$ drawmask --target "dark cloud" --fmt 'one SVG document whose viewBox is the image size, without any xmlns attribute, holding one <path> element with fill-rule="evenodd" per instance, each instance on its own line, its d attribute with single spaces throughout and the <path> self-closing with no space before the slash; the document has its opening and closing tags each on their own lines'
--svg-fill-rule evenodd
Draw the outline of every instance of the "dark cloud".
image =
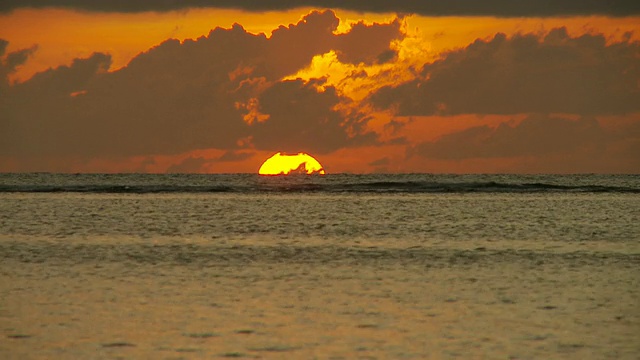
<svg viewBox="0 0 640 360">
<path fill-rule="evenodd" d="M 196 149 L 211 148 L 234 150 L 250 147 L 257 149 L 326 152 L 340 148 L 375 141 L 375 136 L 363 133 L 363 125 L 368 119 L 362 115 L 338 111 L 334 108 L 346 100 L 332 86 L 318 92 L 319 82 L 306 83 L 300 80 L 281 82 L 282 77 L 292 74 L 309 65 L 313 56 L 340 49 L 348 61 L 373 61 L 377 52 L 388 50 L 392 39 L 402 36 L 398 22 L 382 25 L 358 25 L 354 35 L 371 46 L 367 48 L 349 47 L 351 33 L 335 35 L 338 20 L 332 11 L 310 13 L 297 24 L 277 29 L 271 38 L 250 34 L 237 24 L 230 29 L 213 29 L 208 36 L 182 42 L 170 39 L 137 56 L 124 68 L 109 73 L 110 55 L 97 53 L 86 59 L 76 59 L 70 66 L 63 66 L 37 74 L 25 82 L 9 85 L 5 96 L 0 97 L 0 108 L 3 114 L 0 136 L 0 155 L 19 156 L 50 156 L 117 157 L 157 154 L 177 154 Z M 243 152 L 231 153 L 226 157 L 242 157 Z"/>
<path fill-rule="evenodd" d="M 634 154 L 630 151 L 640 143 L 640 122 L 625 128 L 624 132 L 616 132 L 604 129 L 594 118 L 584 117 L 574 120 L 556 116 L 540 115 L 531 115 L 517 125 L 502 124 L 496 128 L 481 126 L 471 128 L 443 136 L 435 141 L 421 143 L 411 150 L 410 155 L 440 160 L 454 160 L 500 158 L 516 158 L 529 159 L 529 164 L 538 163 L 536 171 L 566 172 L 570 169 L 581 172 L 600 171 L 607 168 L 607 162 L 620 161 L 618 170 L 626 172 L 632 170 L 632 165 L 640 163 L 640 151 Z M 561 161 L 555 164 L 550 159 L 566 159 L 563 171 Z M 524 167 L 517 171 L 528 171 Z M 548 166 L 541 165 L 549 160 Z M 581 161 L 575 164 L 570 161 Z"/>
<path fill-rule="evenodd" d="M 37 46 L 33 46 L 33 47 L 13 52 L 8 54 L 3 62 L 3 64 L 9 68 L 14 72 L 15 68 L 25 63 L 29 57 L 37 50 Z"/>
<path fill-rule="evenodd" d="M 271 116 L 268 121 L 254 124 L 252 130 L 254 144 L 260 148 L 276 151 L 281 151 L 294 153 L 300 151 L 314 153 L 328 153 L 346 145 L 355 146 L 375 143 L 375 137 L 373 133 L 363 133 L 360 127 L 368 119 L 363 115 L 358 113 L 346 116 L 336 109 L 341 100 L 333 86 L 327 86 L 322 90 L 317 89 L 323 85 L 321 80 L 313 81 L 306 83 L 300 79 L 277 83 L 262 94 L 261 99 L 261 110 Z M 355 129 L 354 136 L 350 136 L 346 129 Z"/>
<path fill-rule="evenodd" d="M 97 53 L 86 59 L 76 59 L 71 66 L 63 66 L 37 74 L 27 82 L 12 85 L 0 99 L 0 110 L 3 114 L 0 124 L 0 153 L 10 155 L 25 155 L 71 153 L 75 150 L 85 150 L 92 147 L 94 142 L 98 144 L 108 141 L 99 131 L 87 132 L 86 129 L 91 120 L 83 115 L 92 115 L 84 108 L 82 96 L 75 98 L 70 95 L 90 87 L 105 75 L 111 60 L 108 55 Z M 85 148 L 78 149 L 79 145 Z"/>
<path fill-rule="evenodd" d="M 273 31 L 265 55 L 266 60 L 264 64 L 268 69 L 281 69 L 276 76 L 288 75 L 292 69 L 298 69 L 308 65 L 309 59 L 315 55 L 325 53 L 331 50 L 335 50 L 340 61 L 353 64 L 364 63 L 370 64 L 390 59 L 389 51 L 395 54 L 390 47 L 391 41 L 405 37 L 401 28 L 401 22 L 398 18 L 390 23 L 367 25 L 361 22 L 354 25 L 347 34 L 334 35 L 340 21 L 333 11 L 314 12 L 307 15 L 297 25 L 281 26 Z"/>
<path fill-rule="evenodd" d="M 53 96 L 56 94 L 62 94 L 67 95 L 74 92 L 83 90 L 99 79 L 104 79 L 111 64 L 111 56 L 103 53 L 94 53 L 89 58 L 83 59 L 74 59 L 70 66 L 61 66 L 55 69 L 50 69 L 40 73 L 35 74 L 29 81 L 21 84 L 17 84 L 12 90 L 15 90 L 9 95 L 22 96 L 26 95 Z"/>
<path fill-rule="evenodd" d="M 259 1 L 251 0 L 139 0 L 135 1 L 121 0 L 6 0 L 0 3 L 0 11 L 4 12 L 19 8 L 30 7 L 60 7 L 99 12 L 124 12 L 167 11 L 191 8 L 231 8 L 252 11 L 283 10 L 301 7 L 338 8 L 366 12 L 397 12 L 439 16 L 458 15 L 525 16 L 591 15 L 596 14 L 619 16 L 636 15 L 640 13 L 640 3 L 632 0 L 525 0 L 521 1 L 505 0 L 451 0 L 447 1 L 433 0 L 372 0 L 368 1 L 354 0 L 302 0 L 298 1 L 284 0 Z"/>
<path fill-rule="evenodd" d="M 37 50 L 37 46 L 12 52 L 5 55 L 9 42 L 3 39 L 0 39 L 0 91 L 4 92 L 9 85 L 8 76 L 16 71 L 17 68 L 25 63 L 32 54 Z"/>
<path fill-rule="evenodd" d="M 336 47 L 338 59 L 344 63 L 363 63 L 368 64 L 389 62 L 397 56 L 396 52 L 389 48 L 389 44 L 394 40 L 401 38 L 402 34 L 401 27 L 401 20 L 397 19 L 389 24 L 379 24 L 367 25 L 362 22 L 357 23 L 353 25 L 349 33 L 345 34 L 339 36 Z M 371 39 L 378 39 L 372 43 Z"/>
<path fill-rule="evenodd" d="M 465 48 L 446 54 L 443 59 L 424 66 L 418 79 L 398 86 L 387 86 L 372 96 L 372 101 L 380 108 L 396 108 L 400 115 L 417 115 L 479 113 L 485 114 L 540 113 L 615 114 L 640 111 L 640 61 L 640 43 L 627 40 L 608 44 L 605 37 L 599 34 L 587 34 L 573 38 L 568 35 L 565 28 L 557 28 L 545 35 L 521 34 L 508 38 L 503 34 L 497 34 L 493 39 L 476 41 Z"/>
<path fill-rule="evenodd" d="M 333 12 L 326 11 L 324 12 L 312 12 L 296 25 L 282 26 L 273 31 L 269 43 L 269 51 L 265 52 L 266 61 L 263 71 L 271 71 L 275 68 L 275 77 L 279 77 L 290 74 L 294 71 L 304 67 L 314 55 L 326 53 L 331 49 L 336 40 L 333 32 L 339 24 L 339 20 Z"/>
</svg>

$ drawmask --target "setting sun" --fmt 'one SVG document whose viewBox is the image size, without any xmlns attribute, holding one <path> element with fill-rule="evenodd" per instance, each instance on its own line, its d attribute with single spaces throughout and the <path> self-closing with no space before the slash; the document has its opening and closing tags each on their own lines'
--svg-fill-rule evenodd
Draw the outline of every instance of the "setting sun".
<svg viewBox="0 0 640 360">
<path fill-rule="evenodd" d="M 259 175 L 286 175 L 291 173 L 298 174 L 326 174 L 321 164 L 313 157 L 304 153 L 293 154 L 291 155 L 278 152 L 263 163 L 259 170 Z"/>
</svg>

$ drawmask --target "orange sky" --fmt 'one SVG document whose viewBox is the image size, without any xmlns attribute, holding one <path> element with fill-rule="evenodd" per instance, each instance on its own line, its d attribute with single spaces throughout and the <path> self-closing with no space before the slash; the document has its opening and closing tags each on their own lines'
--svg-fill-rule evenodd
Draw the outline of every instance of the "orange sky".
<svg viewBox="0 0 640 360">
<path fill-rule="evenodd" d="M 7 14 L 0 14 L 0 35 L 10 42 L 8 50 L 16 50 L 38 45 L 38 50 L 31 60 L 11 76 L 12 80 L 26 80 L 36 72 L 52 67 L 70 63 L 76 57 L 86 57 L 97 51 L 110 53 L 113 57 L 112 70 L 123 67 L 136 55 L 169 38 L 183 39 L 194 39 L 206 35 L 215 27 L 229 28 L 235 23 L 240 23 L 248 32 L 269 34 L 279 26 L 295 23 L 313 8 L 302 8 L 294 10 L 260 13 L 223 9 L 194 9 L 161 13 L 152 12 L 128 14 L 79 12 L 61 9 L 19 9 Z M 501 31 L 508 34 L 519 32 L 543 32 L 555 27 L 566 26 L 571 34 L 577 35 L 587 32 L 601 32 L 614 39 L 618 39 L 626 32 L 634 32 L 633 39 L 640 40 L 640 17 L 610 18 L 599 16 L 564 18 L 429 17 L 414 15 L 407 18 L 407 31 L 412 35 L 407 41 L 406 56 L 423 56 L 425 51 L 432 59 L 445 50 L 464 46 L 479 38 L 485 38 Z M 337 9 L 336 13 L 341 20 L 340 30 L 344 31 L 349 28 L 349 24 L 362 20 L 369 22 L 384 22 L 394 18 L 395 14 L 356 13 Z"/>
<path fill-rule="evenodd" d="M 249 112 L 252 106 L 256 114 L 240 114 L 246 121 L 262 113 L 267 105 L 262 96 L 279 84 L 300 79 L 309 83 L 322 79 L 315 91 L 320 94 L 335 91 L 340 101 L 327 111 L 346 118 L 360 114 L 368 119 L 362 129 L 344 131 L 370 131 L 378 135 L 378 142 L 359 145 L 338 144 L 314 155 L 324 166 L 327 172 L 575 172 L 638 172 L 640 162 L 631 149 L 639 148 L 640 111 L 632 109 L 619 114 L 592 113 L 606 131 L 606 146 L 595 156 L 576 143 L 569 154 L 558 144 L 559 153 L 535 153 L 537 148 L 527 151 L 486 150 L 488 155 L 476 158 L 462 154 L 450 158 L 441 155 L 445 145 L 419 145 L 432 142 L 436 144 L 448 134 L 458 134 L 473 128 L 497 129 L 501 124 L 510 128 L 482 135 L 501 142 L 501 136 L 520 136 L 519 124 L 530 115 L 531 111 L 496 113 L 448 113 L 450 104 L 442 104 L 441 113 L 427 114 L 413 106 L 406 115 L 392 106 L 382 108 L 370 96 L 386 86 L 392 87 L 413 81 L 430 85 L 430 78 L 418 74 L 424 65 L 449 57 L 449 51 L 464 49 L 479 38 L 490 44 L 497 33 L 505 33 L 509 39 L 516 34 L 535 34 L 542 39 L 554 28 L 566 27 L 568 38 L 576 39 L 585 34 L 605 36 L 606 44 L 597 49 L 622 43 L 637 47 L 640 39 L 640 17 L 609 18 L 601 16 L 536 18 L 450 17 L 429 17 L 413 15 L 398 19 L 403 37 L 384 44 L 397 55 L 387 62 L 368 61 L 350 63 L 343 58 L 350 48 L 319 53 L 311 57 L 305 65 L 276 79 L 257 76 L 246 81 L 264 83 L 249 100 L 236 101 L 235 110 Z M 17 89 L 19 84 L 29 85 L 34 74 L 63 65 L 72 66 L 74 59 L 88 58 L 97 51 L 111 55 L 110 72 L 115 74 L 137 56 L 169 39 L 198 39 L 217 27 L 228 29 L 236 22 L 251 34 L 265 33 L 268 38 L 278 26 L 296 24 L 314 9 L 305 8 L 274 12 L 246 12 L 237 10 L 203 9 L 165 12 L 121 13 L 97 13 L 55 9 L 19 9 L 0 15 L 0 38 L 9 41 L 4 55 L 38 46 L 29 58 L 6 75 L 11 89 Z M 15 148 L 2 148 L 0 155 L 0 171 L 31 171 L 116 172 L 123 171 L 256 172 L 262 162 L 277 150 L 262 146 L 254 135 L 237 139 L 238 148 L 215 146 L 203 148 L 195 139 L 193 147 L 162 153 L 142 149 L 137 153 L 105 153 L 85 156 L 80 149 L 76 155 L 50 155 L 46 149 L 41 153 L 30 148 L 22 154 Z M 375 23 L 391 25 L 397 16 L 393 14 L 360 13 L 336 9 L 334 14 L 341 20 L 334 34 L 355 34 L 354 24 L 363 21 L 362 39 L 372 36 Z M 591 112 L 566 113 L 563 130 Z M 618 125 L 632 133 L 627 138 L 608 130 Z M 630 76 L 637 76 L 638 57 L 627 66 Z M 70 105 L 56 104 L 62 120 L 71 109 L 58 109 Z M 19 124 L 20 111 L 16 110 L 14 118 L 4 124 Z M 276 115 L 264 113 L 264 123 L 276 121 Z M 286 43 L 292 59 L 298 44 Z M 358 43 L 345 41 L 343 46 L 357 47 Z M 247 75 L 258 71 L 249 65 Z M 551 119 L 558 111 L 546 112 Z M 354 76 L 363 70 L 367 76 Z M 424 156 L 411 155 L 424 150 Z M 74 94 L 85 95 L 84 88 Z M 573 158 L 571 165 L 562 162 Z M 223 132 L 227 129 L 221 125 L 218 131 Z M 269 142 L 278 135 L 270 135 Z"/>
</svg>

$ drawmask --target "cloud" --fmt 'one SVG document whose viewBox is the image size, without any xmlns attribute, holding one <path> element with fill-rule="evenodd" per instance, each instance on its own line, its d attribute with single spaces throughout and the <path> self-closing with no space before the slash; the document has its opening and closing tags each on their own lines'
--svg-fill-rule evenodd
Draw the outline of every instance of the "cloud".
<svg viewBox="0 0 640 360">
<path fill-rule="evenodd" d="M 409 151 L 409 156 L 418 156 L 433 160 L 453 160 L 453 161 L 514 158 L 521 159 L 516 165 L 505 171 L 562 173 L 573 172 L 637 172 L 637 167 L 640 162 L 640 152 L 636 151 L 640 146 L 640 121 L 636 120 L 625 126 L 619 127 L 615 130 L 607 129 L 592 117 L 581 117 L 575 120 L 565 117 L 536 114 L 528 117 L 516 125 L 502 124 L 495 128 L 484 126 L 477 126 L 443 136 L 434 141 L 418 144 Z"/>
<path fill-rule="evenodd" d="M 309 65 L 313 57 L 339 48 L 346 61 L 363 62 L 377 61 L 379 54 L 389 50 L 391 41 L 402 36 L 399 21 L 369 25 L 357 24 L 353 33 L 334 34 L 339 21 L 332 11 L 310 13 L 298 23 L 277 29 L 271 37 L 250 34 L 237 24 L 229 29 L 216 28 L 206 36 L 182 42 L 170 39 L 136 56 L 125 68 L 110 72 L 111 58 L 108 54 L 96 53 L 86 59 L 76 59 L 70 64 L 37 74 L 27 81 L 10 85 L 5 96 L 0 97 L 0 107 L 3 111 L 0 135 L 0 155 L 19 157 L 50 156 L 119 157 L 184 153 L 192 150 L 212 148 L 234 151 L 242 149 L 327 152 L 340 148 L 375 142 L 376 136 L 363 130 L 368 118 L 362 114 L 338 109 L 349 100 L 321 81 L 280 80 Z M 369 45 L 364 48 L 352 46 L 351 35 Z"/>
<path fill-rule="evenodd" d="M 9 43 L 8 41 L 0 38 L 0 91 L 5 91 L 9 84 L 8 76 L 16 71 L 17 68 L 25 63 L 28 59 L 37 50 L 37 46 L 35 45 L 30 48 L 23 49 L 5 54 Z"/>
<path fill-rule="evenodd" d="M 91 147 L 93 142 L 99 143 L 106 140 L 97 132 L 90 134 L 85 131 L 87 123 L 84 114 L 86 110 L 72 105 L 78 105 L 70 95 L 86 88 L 103 76 L 110 63 L 110 57 L 104 54 L 96 53 L 86 59 L 76 59 L 71 66 L 63 66 L 37 74 L 27 82 L 11 85 L 0 99 L 0 107 L 3 113 L 0 135 L 0 154 L 16 155 L 54 154 L 68 152 L 74 148 L 76 143 Z"/>
<path fill-rule="evenodd" d="M 388 86 L 381 89 L 370 98 L 378 108 L 395 108 L 399 115 L 426 115 L 439 114 L 446 115 L 470 113 L 491 114 L 541 113 L 614 114 L 622 114 L 640 110 L 640 90 L 638 86 L 640 79 L 640 43 L 627 40 L 609 44 L 603 34 L 587 34 L 577 37 L 570 37 L 565 28 L 556 28 L 545 35 L 519 34 L 509 38 L 501 33 L 488 40 L 479 39 L 465 48 L 448 53 L 440 60 L 424 65 L 420 75 L 415 80 L 396 86 Z"/>
<path fill-rule="evenodd" d="M 96 81 L 105 77 L 111 64 L 111 56 L 103 53 L 94 53 L 89 58 L 83 59 L 74 59 L 71 65 L 67 66 L 61 66 L 55 69 L 50 69 L 35 75 L 27 82 L 22 84 L 18 84 L 11 90 L 16 90 L 9 95 L 15 95 L 19 96 L 24 94 L 45 96 L 61 93 L 65 95 L 74 92 L 83 90 L 90 86 L 92 81 Z"/>
<path fill-rule="evenodd" d="M 334 34 L 338 27 L 340 21 L 333 11 L 313 11 L 295 25 L 281 26 L 273 32 L 268 42 L 269 46 L 265 49 L 265 60 L 263 72 L 272 69 L 278 69 L 274 77 L 280 77 L 292 74 L 296 70 L 308 65 L 313 56 L 327 53 L 331 50 L 335 50 L 341 62 L 356 64 L 361 63 L 371 64 L 389 59 L 389 53 L 394 51 L 390 48 L 392 41 L 403 38 L 402 24 L 399 19 L 383 24 L 376 23 L 369 25 L 360 22 L 353 25 L 349 32 L 338 35 Z"/>
<path fill-rule="evenodd" d="M 73 0 L 5 0 L 0 5 L 0 12 L 6 12 L 17 8 L 34 7 L 59 7 L 98 12 L 123 12 L 168 11 L 192 8 L 229 8 L 253 11 L 284 10 L 302 7 L 338 8 L 363 12 L 396 12 L 438 16 L 460 15 L 471 16 L 483 15 L 494 16 L 536 16 L 592 15 L 597 14 L 619 16 L 636 15 L 640 13 L 640 5 L 637 1 L 629 0 L 590 1 L 576 0 L 553 1 L 531 0 L 516 1 L 508 0 L 451 0 L 447 1 L 431 0 L 372 0 L 368 1 L 354 0 L 306 0 L 300 1 L 280 0 L 265 1 L 245 0 L 169 0 L 165 1 L 145 0 L 131 1 L 95 0 L 91 1 Z"/>
<path fill-rule="evenodd" d="M 321 154 L 333 151 L 345 146 L 357 146 L 375 143 L 376 136 L 372 133 L 363 131 L 362 126 L 368 119 L 364 114 L 358 113 L 345 115 L 336 108 L 342 100 L 334 87 L 330 86 L 321 87 L 322 80 L 306 82 L 299 79 L 280 82 L 271 87 L 261 95 L 261 108 L 263 112 L 270 114 L 270 120 L 252 125 L 253 143 L 258 147 L 263 149 L 296 153 L 300 151 Z M 350 136 L 349 132 L 344 130 L 351 130 L 354 136 Z"/>
<path fill-rule="evenodd" d="M 402 28 L 402 23 L 400 19 L 396 19 L 388 24 L 379 24 L 377 23 L 370 25 L 360 22 L 353 25 L 348 33 L 338 36 L 337 45 L 335 48 L 338 60 L 344 63 L 350 63 L 354 64 L 363 63 L 368 65 L 376 63 L 384 63 L 388 62 L 397 56 L 396 52 L 388 46 L 395 40 L 403 37 Z M 370 41 L 375 38 L 378 41 Z"/>
<path fill-rule="evenodd" d="M 256 153 L 249 152 L 227 151 L 226 152 L 215 160 L 218 162 L 231 162 L 242 161 L 250 158 L 254 156 L 255 154 Z"/>
<path fill-rule="evenodd" d="M 169 167 L 166 171 L 168 173 L 198 173 L 202 172 L 204 166 L 210 163 L 210 161 L 202 157 L 188 157 L 178 164 L 175 164 Z"/>
</svg>

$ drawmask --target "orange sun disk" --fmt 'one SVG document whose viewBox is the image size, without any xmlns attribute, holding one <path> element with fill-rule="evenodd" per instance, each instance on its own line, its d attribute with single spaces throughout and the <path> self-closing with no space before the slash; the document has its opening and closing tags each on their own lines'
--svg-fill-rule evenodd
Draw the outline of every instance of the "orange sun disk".
<svg viewBox="0 0 640 360">
<path fill-rule="evenodd" d="M 263 163 L 259 170 L 259 175 L 285 175 L 293 173 L 296 174 L 320 174 L 324 176 L 325 172 L 321 164 L 313 157 L 305 153 L 300 153 L 291 155 L 278 152 Z"/>
</svg>

